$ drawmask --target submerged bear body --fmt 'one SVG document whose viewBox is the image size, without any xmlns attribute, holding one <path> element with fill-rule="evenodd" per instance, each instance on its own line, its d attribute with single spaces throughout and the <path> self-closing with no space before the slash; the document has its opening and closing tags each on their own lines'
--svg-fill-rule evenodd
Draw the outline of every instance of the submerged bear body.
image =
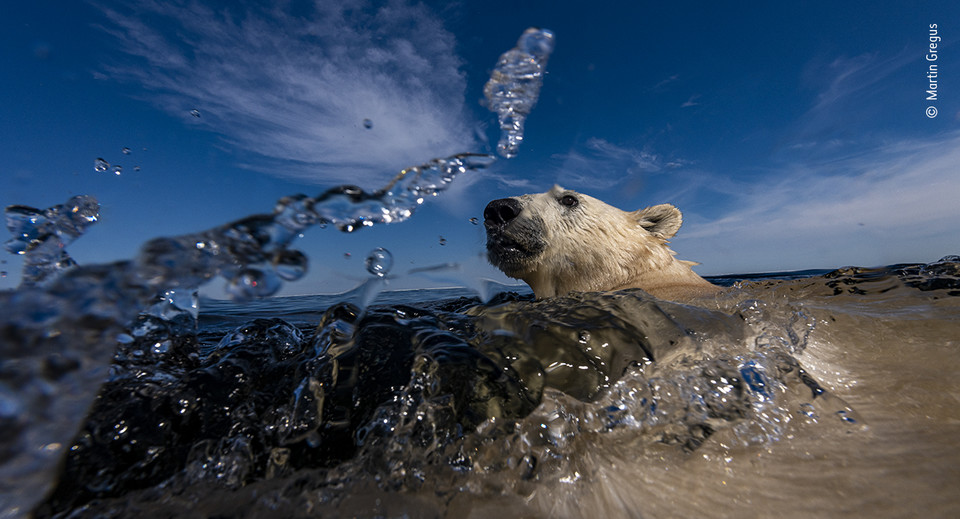
<svg viewBox="0 0 960 519">
<path fill-rule="evenodd" d="M 720 289 L 705 280 L 689 268 L 696 263 L 677 260 L 666 241 L 675 235 L 682 222 L 681 212 L 672 205 L 662 204 L 631 212 L 621 210 L 592 197 L 556 186 L 548 192 L 494 200 L 487 205 L 484 214 L 489 261 L 507 275 L 528 283 L 538 298 L 554 297 L 576 291 L 604 291 L 638 288 L 663 299 L 682 300 L 714 294 Z"/>
</svg>

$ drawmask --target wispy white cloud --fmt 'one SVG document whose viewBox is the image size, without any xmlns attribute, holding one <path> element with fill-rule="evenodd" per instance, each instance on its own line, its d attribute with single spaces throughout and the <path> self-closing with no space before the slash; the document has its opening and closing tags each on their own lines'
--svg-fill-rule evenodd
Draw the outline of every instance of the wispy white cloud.
<svg viewBox="0 0 960 519">
<path fill-rule="evenodd" d="M 829 163 L 814 166 L 798 164 L 771 171 L 761 188 L 727 193 L 734 208 L 712 221 L 694 218 L 675 240 L 676 247 L 711 271 L 738 271 L 771 268 L 797 268 L 841 266 L 847 264 L 873 265 L 901 261 L 931 261 L 960 250 L 960 239 L 956 229 L 960 214 L 956 199 L 960 184 L 957 166 L 960 162 L 960 134 L 956 133 L 931 140 L 905 140 L 880 146 L 868 153 L 856 153 Z"/>
<path fill-rule="evenodd" d="M 817 91 L 816 98 L 795 128 L 792 146 L 796 148 L 827 145 L 844 147 L 853 144 L 868 144 L 880 128 L 876 121 L 886 114 L 885 108 L 898 97 L 903 90 L 898 78 L 909 71 L 909 66 L 916 64 L 916 54 L 908 49 L 894 54 L 866 53 L 855 56 L 841 56 L 830 61 L 814 60 L 807 65 L 803 75 L 803 82 Z"/>
<path fill-rule="evenodd" d="M 660 81 L 653 86 L 650 90 L 657 91 L 662 91 L 666 89 L 666 87 L 673 85 L 679 81 L 679 74 L 674 74 Z"/>
<path fill-rule="evenodd" d="M 660 173 L 664 168 L 675 168 L 685 163 L 680 158 L 666 161 L 659 155 L 649 150 L 621 146 L 600 138 L 592 137 L 584 145 L 564 153 L 551 155 L 551 159 L 557 164 L 556 171 L 557 182 L 571 188 L 588 187 L 595 189 L 607 189 L 642 174 Z"/>
<path fill-rule="evenodd" d="M 290 3 L 272 7 L 233 4 L 217 10 L 195 2 L 162 2 L 158 0 L 141 0 L 120 5 L 110 4 L 101 7 L 109 22 L 104 27 L 133 59 L 109 68 L 111 77 L 140 84 L 148 90 L 151 101 L 191 123 L 202 124 L 216 132 L 239 151 L 256 154 L 245 159 L 248 165 L 266 172 L 321 183 L 346 181 L 371 186 L 394 174 L 398 169 L 440 156 L 472 150 L 474 141 L 464 106 L 466 83 L 455 48 L 455 38 L 425 6 L 396 0 L 374 10 L 363 2 L 349 0 L 313 2 L 308 11 L 293 13 Z M 192 108 L 200 111 L 199 119 L 190 115 Z"/>
<path fill-rule="evenodd" d="M 875 53 L 867 53 L 852 57 L 841 56 L 826 64 L 815 62 L 808 65 L 806 73 L 808 83 L 820 86 L 820 92 L 811 111 L 833 110 L 837 103 L 845 103 L 855 96 L 865 91 L 876 90 L 878 85 L 902 68 L 914 63 L 916 56 L 906 50 L 895 55 L 885 56 Z"/>
<path fill-rule="evenodd" d="M 681 108 L 685 108 L 697 106 L 701 105 L 697 100 L 702 96 L 699 94 L 693 94 L 688 100 L 681 104 Z"/>
</svg>

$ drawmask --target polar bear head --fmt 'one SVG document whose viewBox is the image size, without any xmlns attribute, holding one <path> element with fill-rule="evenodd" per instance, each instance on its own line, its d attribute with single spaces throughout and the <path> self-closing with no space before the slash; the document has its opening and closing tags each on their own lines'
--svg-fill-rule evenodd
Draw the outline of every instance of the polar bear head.
<svg viewBox="0 0 960 519">
<path fill-rule="evenodd" d="M 483 210 L 487 234 L 487 255 L 490 262 L 509 276 L 527 282 L 538 298 L 562 295 L 571 291 L 601 291 L 628 288 L 641 288 L 659 297 L 676 298 L 675 294 L 706 289 L 713 286 L 695 274 L 690 268 L 693 263 L 676 260 L 665 243 L 678 232 L 682 222 L 681 212 L 672 205 L 662 204 L 630 212 L 624 211 L 584 194 L 555 186 L 547 192 L 493 200 Z"/>
</svg>

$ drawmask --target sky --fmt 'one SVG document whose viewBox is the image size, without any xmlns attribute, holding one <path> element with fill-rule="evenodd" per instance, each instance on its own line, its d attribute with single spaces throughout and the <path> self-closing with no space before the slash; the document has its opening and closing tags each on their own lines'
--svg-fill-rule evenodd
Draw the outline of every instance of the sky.
<svg viewBox="0 0 960 519">
<path fill-rule="evenodd" d="M 711 275 L 933 261 L 960 250 L 960 91 L 960 4 L 953 2 L 741 2 L 729 7 L 706 2 L 611 2 L 585 7 L 582 2 L 301 0 L 281 2 L 108 0 L 83 2 L 35 1 L 4 5 L 0 19 L 0 204 L 46 208 L 79 194 L 94 195 L 101 203 L 101 220 L 67 250 L 81 265 L 130 259 L 147 239 L 201 231 L 252 214 L 269 213 L 280 197 L 300 193 L 315 195 L 340 184 L 355 184 L 371 191 L 386 184 L 401 169 L 460 152 L 491 153 L 499 137 L 496 118 L 482 103 L 483 87 L 498 59 L 529 26 L 551 29 L 557 39 L 537 105 L 529 117 L 519 156 L 458 177 L 446 193 L 427 200 L 410 221 L 345 234 L 331 228 L 310 230 L 294 245 L 310 257 L 309 275 L 284 287 L 282 295 L 345 292 L 369 278 L 363 260 L 371 249 L 385 247 L 395 258 L 390 289 L 468 283 L 482 277 L 513 284 L 484 261 L 483 207 L 492 199 L 547 190 L 556 184 L 592 195 L 625 210 L 672 202 L 684 213 L 684 225 L 670 244 L 680 258 L 699 262 L 697 273 Z M 19 284 L 20 258 L 2 252 L 0 290 Z M 456 265 L 428 278 L 408 271 L 438 265 Z M 222 279 L 203 288 L 212 298 L 222 295 Z M 94 171 L 97 157 L 122 170 Z"/>
</svg>

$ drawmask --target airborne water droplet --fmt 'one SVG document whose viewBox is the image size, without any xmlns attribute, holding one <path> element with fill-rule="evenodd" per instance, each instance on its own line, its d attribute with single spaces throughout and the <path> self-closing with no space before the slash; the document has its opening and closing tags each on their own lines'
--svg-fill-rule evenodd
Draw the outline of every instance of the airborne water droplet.
<svg viewBox="0 0 960 519">
<path fill-rule="evenodd" d="M 106 160 L 102 158 L 97 158 L 94 162 L 94 168 L 96 172 L 102 172 L 106 171 L 110 168 L 110 164 Z"/>
<path fill-rule="evenodd" d="M 439 243 L 441 246 L 445 246 L 447 242 L 446 238 L 442 237 L 444 236 L 439 236 Z"/>
<path fill-rule="evenodd" d="M 540 59 L 546 60 L 552 52 L 555 44 L 552 31 L 533 28 L 529 28 L 520 37 L 517 44 L 517 48 Z"/>
<path fill-rule="evenodd" d="M 377 248 L 369 253 L 365 261 L 366 269 L 371 274 L 380 277 L 385 277 L 392 268 L 393 262 L 392 254 L 387 250 L 383 248 Z"/>
<path fill-rule="evenodd" d="M 284 250 L 277 253 L 274 258 L 273 263 L 278 276 L 284 280 L 291 281 L 296 280 L 302 277 L 306 274 L 308 266 L 308 260 L 306 255 L 299 251 L 293 250 Z"/>
<path fill-rule="evenodd" d="M 247 268 L 238 273 L 229 280 L 226 287 L 226 291 L 234 301 L 248 301 L 252 299 L 271 296 L 280 289 L 280 280 L 276 273 L 255 268 Z"/>
<path fill-rule="evenodd" d="M 372 129 L 373 125 L 373 121 L 372 120 L 368 118 L 363 120 L 363 127 L 366 129 Z"/>
<path fill-rule="evenodd" d="M 474 225 L 479 225 L 479 220 L 477 217 L 473 217 L 469 219 L 470 223 Z"/>
<path fill-rule="evenodd" d="M 121 150 L 123 154 L 128 155 L 132 152 L 131 151 L 129 147 L 125 147 Z"/>
<path fill-rule="evenodd" d="M 116 165 L 112 167 L 111 171 L 116 175 L 121 175 L 122 171 L 122 166 L 120 165 Z"/>
<path fill-rule="evenodd" d="M 190 111 L 190 115 L 191 115 L 197 118 L 200 118 L 201 115 L 199 111 L 200 110 L 194 109 Z"/>
</svg>

